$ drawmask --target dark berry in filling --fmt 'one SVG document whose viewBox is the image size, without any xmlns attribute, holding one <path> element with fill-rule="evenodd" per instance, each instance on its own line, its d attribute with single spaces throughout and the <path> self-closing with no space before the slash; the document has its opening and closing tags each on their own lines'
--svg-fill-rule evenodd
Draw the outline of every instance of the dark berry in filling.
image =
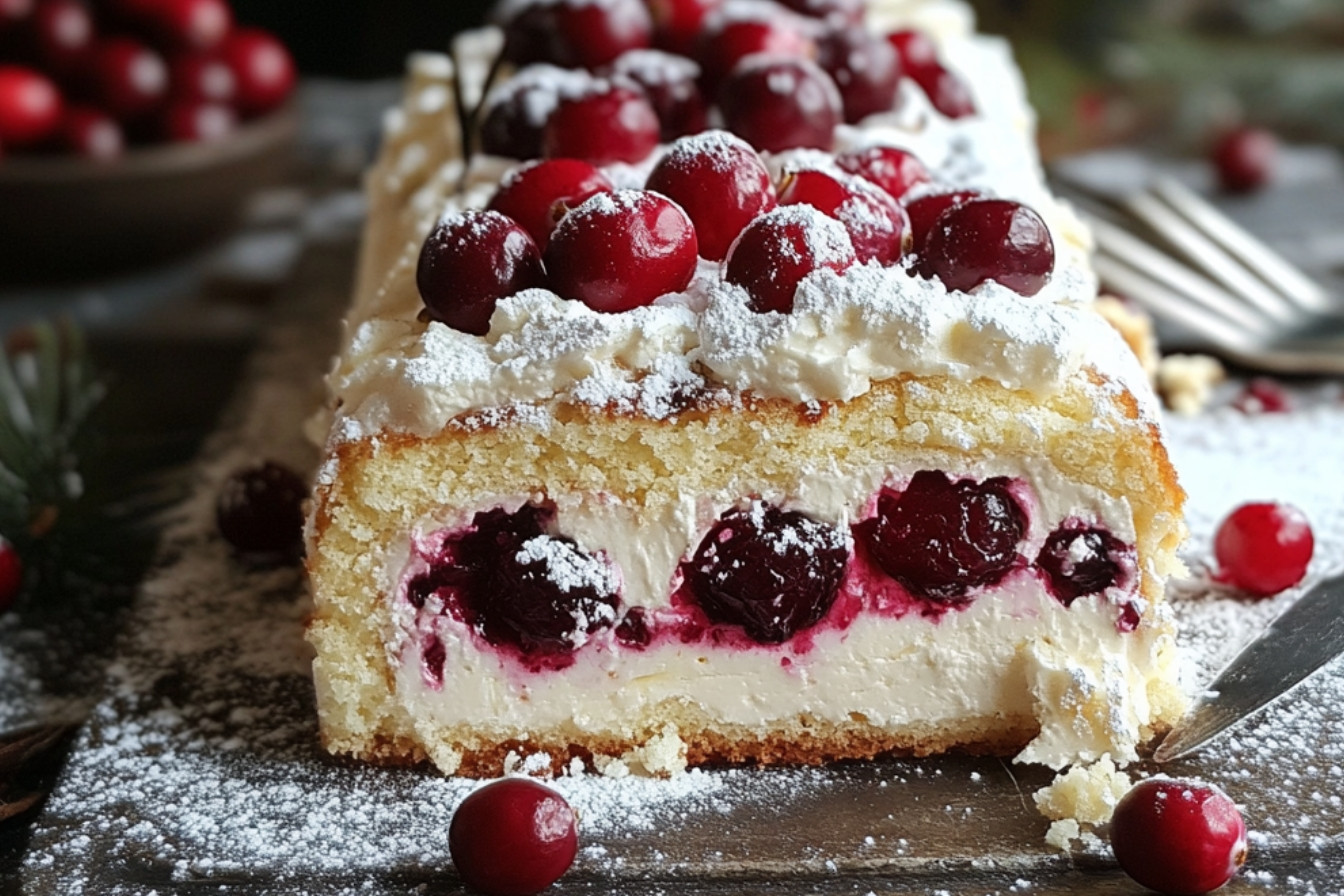
<svg viewBox="0 0 1344 896">
<path fill-rule="evenodd" d="M 645 612 L 642 607 L 632 607 L 626 613 L 616 627 L 614 632 L 617 640 L 628 647 L 641 648 L 648 646 L 651 640 L 651 634 Z"/>
<path fill-rule="evenodd" d="M 1017 547 L 1026 529 L 1026 513 L 1010 493 L 1007 478 L 997 477 L 978 483 L 968 480 L 953 482 L 941 471 L 917 472 L 903 492 L 884 488 L 878 500 L 876 516 L 855 526 L 857 535 L 879 567 L 917 596 L 942 604 L 962 604 L 969 590 L 999 582 L 1018 562 Z"/>
<path fill-rule="evenodd" d="M 499 508 L 476 514 L 472 527 L 447 539 L 440 557 L 427 572 L 408 583 L 407 598 L 414 605 L 422 608 L 430 595 L 439 591 L 448 609 L 476 629 L 492 645 L 511 645 L 526 655 L 561 655 L 573 652 L 592 634 L 616 622 L 618 599 L 615 578 L 605 559 L 583 552 L 572 540 L 546 532 L 555 514 L 548 508 L 528 504 L 511 514 Z"/>
<path fill-rule="evenodd" d="M 741 627 L 747 636 L 761 643 L 780 643 L 818 622 L 833 605 L 848 561 L 848 543 L 840 531 L 795 512 L 757 501 L 747 508 L 730 510 L 717 521 L 702 541 L 684 573 L 692 596 L 712 622 Z"/>
<path fill-rule="evenodd" d="M 1128 550 L 1124 544 L 1104 529 L 1065 524 L 1048 536 L 1036 561 L 1037 566 L 1045 573 L 1051 592 L 1066 607 L 1079 597 L 1100 592 L 1116 584 L 1121 574 L 1120 556 Z"/>
</svg>

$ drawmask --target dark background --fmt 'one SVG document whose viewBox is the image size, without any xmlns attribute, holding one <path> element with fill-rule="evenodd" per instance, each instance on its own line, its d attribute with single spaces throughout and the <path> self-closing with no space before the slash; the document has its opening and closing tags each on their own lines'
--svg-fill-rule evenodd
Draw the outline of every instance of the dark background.
<svg viewBox="0 0 1344 896">
<path fill-rule="evenodd" d="M 363 78 L 394 75 L 402 71 L 406 52 L 415 49 L 443 50 L 453 32 L 483 23 L 495 0 L 309 0 L 232 0 L 238 22 L 263 27 L 278 33 L 291 49 L 303 73 Z"/>
</svg>

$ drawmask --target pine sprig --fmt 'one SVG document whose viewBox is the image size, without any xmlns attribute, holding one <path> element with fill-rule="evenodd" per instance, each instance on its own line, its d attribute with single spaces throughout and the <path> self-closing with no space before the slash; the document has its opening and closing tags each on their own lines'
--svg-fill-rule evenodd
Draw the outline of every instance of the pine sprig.
<svg viewBox="0 0 1344 896">
<path fill-rule="evenodd" d="M 78 500 L 83 493 L 77 446 L 85 424 L 105 392 L 90 362 L 82 334 L 73 324 L 41 322 L 10 335 L 0 356 L 0 533 L 20 546 L 40 539 L 56 525 L 64 508 Z"/>
</svg>

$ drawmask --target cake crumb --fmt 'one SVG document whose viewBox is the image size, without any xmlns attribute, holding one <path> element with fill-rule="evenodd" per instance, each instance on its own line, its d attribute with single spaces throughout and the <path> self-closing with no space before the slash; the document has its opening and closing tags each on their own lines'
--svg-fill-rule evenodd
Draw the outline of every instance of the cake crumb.
<svg viewBox="0 0 1344 896">
<path fill-rule="evenodd" d="M 1196 415 L 1208 405 L 1214 387 L 1226 378 L 1225 369 L 1217 359 L 1204 355 L 1171 354 L 1162 359 L 1157 369 L 1157 387 L 1167 407 L 1179 415 Z"/>
<path fill-rule="evenodd" d="M 659 733 L 649 738 L 644 744 L 629 751 L 621 758 L 632 770 L 641 769 L 648 775 L 666 777 L 680 774 L 686 770 L 688 765 L 686 743 L 681 739 L 677 727 L 669 722 Z"/>
<path fill-rule="evenodd" d="M 1052 783 L 1034 794 L 1033 800 L 1042 814 L 1053 821 L 1045 840 L 1049 845 L 1067 851 L 1072 843 L 1091 829 L 1108 823 L 1118 802 L 1131 787 L 1131 777 L 1116 765 L 1109 754 L 1103 754 L 1099 760 L 1089 765 L 1077 765 L 1057 775 Z"/>
</svg>

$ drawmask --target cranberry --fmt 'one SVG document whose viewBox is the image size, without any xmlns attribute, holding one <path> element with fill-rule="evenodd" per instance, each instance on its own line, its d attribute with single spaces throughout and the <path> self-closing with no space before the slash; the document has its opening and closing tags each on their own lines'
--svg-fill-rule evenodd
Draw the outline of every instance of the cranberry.
<svg viewBox="0 0 1344 896">
<path fill-rule="evenodd" d="M 949 290 L 968 291 L 988 281 L 995 281 L 1025 296 L 1035 295 L 1048 282 L 1054 267 L 1054 246 L 1048 227 L 1035 211 L 1018 203 L 1006 200 L 979 199 L 955 206 L 942 214 L 927 237 L 921 259 L 922 270 L 939 277 Z"/>
<path fill-rule="evenodd" d="M 928 236 L 934 225 L 945 211 L 953 207 L 981 197 L 978 192 L 967 190 L 925 195 L 903 203 L 910 220 L 913 244 L 916 251 L 923 255 Z"/>
<path fill-rule="evenodd" d="M 579 300 L 601 312 L 620 312 L 649 304 L 661 295 L 685 290 L 697 267 L 697 240 L 694 226 L 684 210 L 667 198 L 648 191 L 624 190 L 613 193 L 595 195 L 566 215 L 554 230 L 545 258 L 555 291 L 564 298 Z"/>
<path fill-rule="evenodd" d="M 150 0 L 132 4 L 131 17 L 152 34 L 161 46 L 181 50 L 209 50 L 220 46 L 233 28 L 233 14 L 227 0 Z"/>
<path fill-rule="evenodd" d="M 496 211 L 477 211 L 473 210 L 443 217 L 426 239 L 419 255 L 416 276 L 418 290 L 431 317 L 463 332 L 481 336 L 488 332 L 490 319 L 498 300 L 527 289 L 546 285 L 541 254 L 534 241 L 520 225 Z"/>
<path fill-rule="evenodd" d="M 299 475 L 278 463 L 267 461 L 260 465 L 235 472 L 225 480 L 216 502 L 216 522 L 221 535 L 238 552 L 246 554 L 297 556 L 300 552 L 304 520 L 303 503 L 307 496 L 307 487 Z"/>
<path fill-rule="evenodd" d="M 695 56 L 702 69 L 702 76 L 707 93 L 722 98 L 723 93 L 718 86 L 747 56 L 762 55 L 798 59 L 815 57 L 816 46 L 802 22 L 784 13 L 776 5 L 769 16 L 753 17 L 717 16 L 701 37 Z"/>
<path fill-rule="evenodd" d="M 1121 573 L 1121 558 L 1132 551 L 1105 529 L 1067 524 L 1058 528 L 1048 536 L 1036 560 L 1036 564 L 1045 574 L 1052 593 L 1066 607 L 1079 597 L 1101 592 L 1116 585 Z"/>
<path fill-rule="evenodd" d="M 59 147 L 66 151 L 85 158 L 97 160 L 106 160 L 120 157 L 125 151 L 125 135 L 120 124 L 101 110 L 84 106 L 71 106 L 65 111 L 56 139 Z"/>
<path fill-rule="evenodd" d="M 613 571 L 605 558 L 585 553 L 570 539 L 548 533 L 554 510 L 527 504 L 511 515 L 500 508 L 476 514 L 471 528 L 446 540 L 443 554 L 429 572 L 409 584 L 407 596 L 413 605 L 422 607 L 428 594 L 444 591 L 445 605 L 492 644 L 512 646 L 529 658 L 568 658 L 599 629 L 610 627 L 616 620 L 617 596 Z"/>
<path fill-rule="evenodd" d="M 593 165 L 578 159 L 559 158 L 532 161 L 516 169 L 506 176 L 488 204 L 489 209 L 502 213 L 523 227 L 531 236 L 539 249 L 544 251 L 559 217 L 591 196 L 600 192 L 611 192 L 614 188 L 610 181 Z"/>
<path fill-rule="evenodd" d="M 974 115 L 977 110 L 968 86 L 961 78 L 943 66 L 912 70 L 908 73 L 929 98 L 934 108 L 948 118 L 957 119 Z"/>
<path fill-rule="evenodd" d="M 171 98 L 178 101 L 203 102 L 230 104 L 234 101 L 237 91 L 237 79 L 232 68 L 217 56 L 200 53 L 181 54 L 171 60 L 169 66 Z"/>
<path fill-rule="evenodd" d="M 238 28 L 227 37 L 221 48 L 221 57 L 232 67 L 237 83 L 236 109 L 244 118 L 258 117 L 275 109 L 286 101 L 295 86 L 296 72 L 293 60 L 285 46 L 269 32 L 255 28 Z"/>
<path fill-rule="evenodd" d="M 886 146 L 872 146 L 862 149 L 850 150 L 837 155 L 835 161 L 841 169 L 871 181 L 895 199 L 900 200 L 916 185 L 929 182 L 931 177 L 927 168 L 914 154 L 902 149 Z"/>
<path fill-rule="evenodd" d="M 1267 413 L 1282 413 L 1292 409 L 1292 399 L 1285 389 L 1275 380 L 1265 377 L 1256 377 L 1251 380 L 1233 403 L 1234 407 L 1246 414 Z"/>
<path fill-rule="evenodd" d="M 952 482 L 944 472 L 927 470 L 916 473 L 903 492 L 884 488 L 878 498 L 876 517 L 857 525 L 857 534 L 879 566 L 914 594 L 939 604 L 962 604 L 971 588 L 995 584 L 1018 563 L 1017 547 L 1026 530 L 1026 514 L 1007 487 L 1007 479 L 994 478 L 978 483 L 968 480 Z"/>
<path fill-rule="evenodd" d="M 1314 536 L 1309 522 L 1301 510 L 1289 504 L 1260 502 L 1240 505 L 1221 522 L 1215 536 L 1214 551 L 1220 569 L 1218 579 L 1256 596 L 1273 595 L 1297 584 L 1303 579 L 1314 549 Z"/>
<path fill-rule="evenodd" d="M 742 232 L 730 248 L 725 264 L 724 280 L 744 287 L 749 294 L 751 310 L 762 313 L 771 311 L 792 312 L 796 287 L 813 271 L 824 268 L 839 272 L 845 271 L 857 261 L 854 247 L 843 225 L 809 206 L 789 206 L 777 208 L 758 217 Z"/>
<path fill-rule="evenodd" d="M 238 125 L 237 116 L 229 106 L 210 102 L 182 101 L 172 103 L 161 113 L 160 132 L 162 139 L 171 142 L 209 142 L 224 138 L 235 132 Z"/>
<path fill-rule="evenodd" d="M 904 72 L 914 80 L 928 97 L 935 109 L 947 117 L 955 119 L 975 114 L 976 109 L 968 87 L 959 77 L 943 66 L 938 57 L 936 46 L 928 36 L 919 31 L 900 31 L 888 35 L 888 41 L 900 54 Z"/>
<path fill-rule="evenodd" d="M 11 542 L 0 535 L 0 614 L 13 606 L 21 590 L 23 579 L 23 565 L 17 550 Z"/>
<path fill-rule="evenodd" d="M 643 160 L 657 147 L 660 134 L 660 123 L 649 101 L 635 89 L 617 85 L 609 86 L 581 97 L 562 100 L 550 116 L 543 131 L 543 153 L 548 157 L 567 157 L 583 159 L 598 166 L 618 162 L 634 163 Z"/>
<path fill-rule="evenodd" d="M 45 69 L 63 78 L 73 77 L 86 62 L 94 43 L 95 30 L 92 16 L 87 6 L 77 0 L 44 0 L 35 8 L 29 25 L 37 58 Z"/>
<path fill-rule="evenodd" d="M 929 36 L 923 32 L 915 30 L 903 30 L 888 34 L 887 39 L 900 56 L 904 70 L 912 70 L 923 69 L 939 65 L 937 46 Z"/>
<path fill-rule="evenodd" d="M 545 62 L 567 68 L 597 68 L 610 62 L 627 50 L 651 46 L 653 23 L 642 0 L 555 0 L 526 6 L 505 23 L 505 57 L 516 65 Z"/>
<path fill-rule="evenodd" d="M 486 112 L 480 128 L 482 150 L 488 154 L 518 159 L 530 159 L 540 157 L 543 151 L 543 132 L 548 118 L 562 99 L 578 97 L 595 90 L 601 82 L 586 72 L 570 72 L 544 63 L 525 68 L 489 96 L 486 102 Z"/>
<path fill-rule="evenodd" d="M 719 105 L 728 129 L 741 136 L 759 150 L 773 152 L 794 148 L 831 149 L 834 133 L 842 118 L 842 100 L 830 76 L 809 60 L 758 56 L 745 59 L 725 80 L 719 94 Z"/>
<path fill-rule="evenodd" d="M 0 144 L 13 148 L 24 148 L 43 142 L 54 133 L 60 123 L 63 106 L 62 94 L 47 77 L 35 71 L 20 66 L 0 65 Z"/>
<path fill-rule="evenodd" d="M 641 607 L 633 607 L 628 609 L 614 630 L 615 637 L 623 644 L 629 647 L 638 648 L 647 647 L 651 641 L 651 636 L 645 610 Z"/>
<path fill-rule="evenodd" d="M 902 71 L 899 55 L 891 44 L 871 34 L 861 26 L 829 31 L 818 43 L 818 62 L 834 81 L 842 97 L 845 122 L 856 123 L 871 115 L 891 110 L 895 104 Z"/>
<path fill-rule="evenodd" d="M 723 0 L 645 0 L 653 18 L 655 46 L 687 57 L 694 53 L 697 40 L 702 30 L 702 24 L 707 14 L 722 5 Z"/>
<path fill-rule="evenodd" d="M 908 248 L 909 220 L 903 208 L 884 191 L 862 178 L 837 172 L 833 174 L 811 169 L 787 172 L 779 190 L 780 205 L 806 204 L 841 222 L 850 236 L 858 262 L 875 261 L 883 265 L 892 265 Z"/>
<path fill-rule="evenodd" d="M 715 623 L 741 627 L 747 636 L 761 643 L 780 643 L 818 622 L 834 603 L 848 560 L 848 546 L 841 532 L 795 511 L 789 511 L 755 500 L 748 508 L 727 511 L 703 538 L 684 575 L 691 593 L 705 614 Z"/>
<path fill-rule="evenodd" d="M 847 25 L 857 25 L 863 22 L 865 11 L 864 0 L 777 0 L 784 6 L 796 12 L 812 18 L 824 19 L 834 24 Z"/>
<path fill-rule="evenodd" d="M 577 817 L 561 794 L 528 778 L 506 778 L 485 785 L 468 795 L 454 812 L 449 831 L 449 844 L 453 862 L 466 885 L 489 896 L 532 896 L 551 886 L 571 865 L 577 852 Z"/>
<path fill-rule="evenodd" d="M 700 255 L 711 260 L 720 260 L 725 257 L 733 241 L 754 218 L 776 206 L 775 191 L 768 171 L 757 153 L 743 140 L 723 131 L 710 131 L 681 139 L 671 146 L 650 174 L 645 187 L 670 197 L 686 211 L 696 229 Z"/>
<path fill-rule="evenodd" d="M 94 91 L 101 107 L 123 122 L 144 118 L 158 109 L 166 97 L 169 84 L 169 74 L 163 58 L 156 52 L 137 40 L 123 37 L 111 37 L 100 42 L 94 49 L 91 61 Z"/>
<path fill-rule="evenodd" d="M 628 51 L 609 66 L 609 74 L 618 79 L 624 78 L 636 84 L 648 99 L 659 120 L 661 139 L 669 142 L 683 135 L 699 133 L 705 129 L 707 114 L 706 104 L 698 84 L 701 68 L 692 60 L 661 51 L 648 49 Z"/>
<path fill-rule="evenodd" d="M 1278 156 L 1278 143 L 1273 134 L 1263 129 L 1246 127 L 1234 130 L 1221 137 L 1214 146 L 1212 157 L 1221 187 L 1228 192 L 1244 193 L 1263 187 L 1272 179 Z"/>
<path fill-rule="evenodd" d="M 1247 855 L 1247 831 L 1243 818 L 1232 800 L 1218 787 L 1202 782 L 1152 777 L 1135 785 L 1121 798 L 1111 819 L 1110 840 L 1116 858 L 1124 871 L 1139 884 L 1169 896 L 1198 896 L 1219 888 L 1237 874 Z"/>
</svg>

